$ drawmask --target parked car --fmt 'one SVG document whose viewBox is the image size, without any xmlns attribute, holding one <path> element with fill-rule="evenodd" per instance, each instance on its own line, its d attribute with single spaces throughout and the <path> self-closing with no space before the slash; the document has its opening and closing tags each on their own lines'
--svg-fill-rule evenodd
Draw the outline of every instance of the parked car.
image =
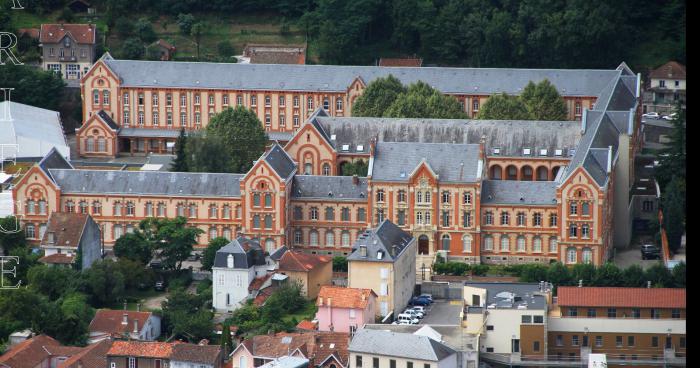
<svg viewBox="0 0 700 368">
<path fill-rule="evenodd" d="M 157 291 L 164 291 L 165 289 L 165 282 L 161 280 L 155 282 L 154 289 Z"/>
<path fill-rule="evenodd" d="M 431 294 L 422 294 L 418 296 L 420 297 L 418 298 L 423 298 L 427 299 L 432 303 L 434 302 L 433 298 Z"/>
<path fill-rule="evenodd" d="M 402 313 L 411 315 L 416 318 L 421 319 L 424 317 L 424 314 L 415 310 L 411 308 L 407 309 Z"/>
<path fill-rule="evenodd" d="M 430 301 L 429 300 L 425 298 L 415 297 L 410 300 L 408 304 L 410 306 L 426 306 L 430 305 Z"/>
<path fill-rule="evenodd" d="M 157 260 L 152 260 L 150 263 L 150 267 L 154 269 L 162 269 L 163 267 L 161 261 Z"/>
<path fill-rule="evenodd" d="M 410 324 L 418 324 L 420 321 L 416 318 L 409 314 L 408 314 L 403 313 L 398 315 L 397 320 L 398 320 L 400 324 L 407 324 L 404 322 L 408 322 Z"/>
<path fill-rule="evenodd" d="M 670 121 L 671 120 L 675 119 L 677 115 L 677 113 L 671 113 L 673 114 L 666 115 L 662 117 L 662 119 Z"/>
<path fill-rule="evenodd" d="M 644 117 L 658 119 L 660 118 L 660 116 L 658 112 L 651 112 L 641 115 Z"/>
<path fill-rule="evenodd" d="M 415 310 L 421 313 L 423 313 L 423 315 L 427 315 L 427 309 L 423 306 L 413 306 L 411 309 Z"/>
<path fill-rule="evenodd" d="M 392 322 L 392 325 L 411 325 L 413 324 L 409 321 L 403 320 L 405 321 L 397 321 L 399 320 Z"/>
<path fill-rule="evenodd" d="M 660 249 L 656 245 L 650 244 L 645 244 L 641 246 L 641 250 L 642 258 L 643 260 L 650 259 L 656 259 L 660 258 L 661 254 Z"/>
</svg>

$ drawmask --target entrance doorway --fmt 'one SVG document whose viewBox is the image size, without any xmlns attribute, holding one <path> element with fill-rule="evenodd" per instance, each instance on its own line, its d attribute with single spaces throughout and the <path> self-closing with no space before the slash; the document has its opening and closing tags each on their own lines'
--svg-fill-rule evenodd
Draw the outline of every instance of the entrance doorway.
<svg viewBox="0 0 700 368">
<path fill-rule="evenodd" d="M 421 235 L 418 240 L 419 254 L 424 255 L 428 255 L 429 253 L 429 238 L 425 235 Z"/>
</svg>

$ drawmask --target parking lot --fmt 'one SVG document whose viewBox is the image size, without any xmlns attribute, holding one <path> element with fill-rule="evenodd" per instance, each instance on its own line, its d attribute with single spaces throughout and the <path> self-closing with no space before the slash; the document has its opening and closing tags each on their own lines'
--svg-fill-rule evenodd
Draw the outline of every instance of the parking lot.
<svg viewBox="0 0 700 368">
<path fill-rule="evenodd" d="M 618 267 L 623 269 L 635 264 L 639 265 L 645 270 L 658 263 L 663 261 L 656 259 L 642 260 L 640 246 L 644 239 L 641 239 L 640 241 L 626 249 L 615 249 L 614 262 Z"/>
<path fill-rule="evenodd" d="M 441 325 L 460 325 L 460 313 L 462 309 L 462 305 L 461 301 L 457 300 L 452 301 L 448 300 L 438 299 L 428 307 L 428 313 L 420 322 L 420 324 Z"/>
</svg>

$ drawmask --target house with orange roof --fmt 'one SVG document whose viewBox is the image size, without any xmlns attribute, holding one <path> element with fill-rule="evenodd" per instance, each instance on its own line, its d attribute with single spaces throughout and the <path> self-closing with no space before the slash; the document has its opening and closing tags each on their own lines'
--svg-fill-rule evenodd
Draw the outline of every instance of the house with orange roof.
<svg viewBox="0 0 700 368">
<path fill-rule="evenodd" d="M 107 367 L 107 362 L 106 355 L 112 345 L 113 340 L 109 339 L 106 339 L 89 345 L 76 354 L 59 364 L 56 368 L 103 368 Z"/>
<path fill-rule="evenodd" d="M 374 323 L 377 312 L 377 294 L 371 289 L 338 287 L 325 285 L 321 287 L 316 304 L 319 307 L 316 315 L 316 320 L 318 320 L 318 327 L 320 331 L 328 331 L 347 332 L 352 333 L 360 327 L 367 323 Z"/>
<path fill-rule="evenodd" d="M 0 367 L 5 368 L 41 368 L 56 367 L 59 362 L 63 361 L 80 352 L 84 348 L 64 346 L 56 340 L 49 336 L 42 334 L 22 342 L 14 346 L 4 354 L 0 356 Z"/>
<path fill-rule="evenodd" d="M 96 24 L 42 24 L 39 33 L 39 40 L 42 51 L 42 69 L 52 71 L 60 75 L 65 79 L 80 79 L 91 67 L 96 57 L 96 48 L 98 38 Z"/>
<path fill-rule="evenodd" d="M 100 227 L 87 212 L 87 202 L 78 203 L 78 212 L 51 212 L 46 229 L 41 236 L 40 248 L 44 250 L 44 256 L 38 260 L 47 265 L 63 267 L 75 267 L 80 270 L 89 268 L 94 262 L 102 258 L 102 233 Z M 82 212 L 84 207 L 86 212 Z"/>
<path fill-rule="evenodd" d="M 194 367 L 203 368 L 221 368 L 223 361 L 222 352 L 220 346 L 216 345 L 191 344 L 178 341 L 172 342 L 114 341 L 107 354 L 107 366 L 111 368 L 186 368 Z"/>
<path fill-rule="evenodd" d="M 309 359 L 309 367 L 338 368 L 345 368 L 349 366 L 348 357 L 348 348 L 350 341 L 350 335 L 346 333 L 336 332 L 309 331 L 305 332 L 287 333 L 285 332 L 267 335 L 258 335 L 248 339 L 239 344 L 230 356 L 230 368 L 256 368 L 284 356 L 289 356 Z"/>
<path fill-rule="evenodd" d="M 89 326 L 89 332 L 88 343 L 94 343 L 109 338 L 124 338 L 145 341 L 152 341 L 158 338 L 161 333 L 161 317 L 149 312 L 120 310 L 100 309 L 96 313 Z"/>
<path fill-rule="evenodd" d="M 302 295 L 310 299 L 315 299 L 323 285 L 331 285 L 332 273 L 332 263 L 330 257 L 303 253 L 292 251 L 287 251 L 282 257 L 279 262 L 278 272 L 289 277 L 288 282 L 299 282 L 302 287 Z"/>
</svg>

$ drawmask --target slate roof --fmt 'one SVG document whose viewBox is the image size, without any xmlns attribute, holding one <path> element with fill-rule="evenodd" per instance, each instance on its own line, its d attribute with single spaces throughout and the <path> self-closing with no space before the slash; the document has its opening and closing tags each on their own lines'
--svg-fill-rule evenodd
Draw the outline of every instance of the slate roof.
<svg viewBox="0 0 700 368">
<path fill-rule="evenodd" d="M 145 128 L 121 128 L 117 136 L 124 137 L 143 137 L 166 138 L 178 138 L 181 131 L 174 129 L 167 129 Z"/>
<path fill-rule="evenodd" d="M 293 186 L 291 194 L 292 199 L 305 199 L 360 200 L 366 200 L 367 188 L 368 182 L 367 178 L 358 178 L 358 184 L 353 184 L 353 177 L 347 176 L 323 176 L 301 175 L 295 175 L 293 179 Z"/>
<path fill-rule="evenodd" d="M 331 261 L 331 257 L 302 253 L 293 251 L 288 251 L 281 257 L 279 264 L 279 271 L 296 272 L 310 272 L 318 268 Z"/>
<path fill-rule="evenodd" d="M 516 309 L 520 305 L 526 305 L 528 309 L 534 309 L 539 310 L 544 309 L 546 305 L 546 301 L 544 295 L 534 295 L 535 292 L 539 292 L 539 283 L 484 282 L 480 283 L 476 282 L 465 282 L 465 286 L 486 289 L 486 300 L 483 301 L 485 307 L 494 306 L 498 309 Z"/>
<path fill-rule="evenodd" d="M 361 353 L 374 355 L 389 356 L 403 358 L 438 362 L 458 352 L 446 345 L 427 337 L 408 333 L 400 333 L 381 330 L 361 329 L 354 336 L 347 351 L 354 353 Z"/>
<path fill-rule="evenodd" d="M 369 304 L 372 294 L 376 299 L 377 295 L 371 289 L 353 288 L 325 285 L 320 288 L 317 300 L 317 306 L 328 306 L 329 301 L 327 300 L 330 298 L 331 307 L 336 308 L 365 309 Z"/>
<path fill-rule="evenodd" d="M 80 352 L 76 354 L 57 366 L 57 368 L 103 368 L 107 366 L 107 362 L 106 355 L 112 344 L 112 340 L 106 339 L 90 345 L 86 347 Z"/>
<path fill-rule="evenodd" d="M 409 246 L 415 242 L 415 240 L 412 235 L 406 232 L 390 221 L 386 219 L 375 229 L 371 229 L 364 232 L 355 242 L 352 247 L 353 251 L 348 257 L 348 261 L 359 260 L 364 261 L 387 262 L 392 262 L 399 258 Z M 359 251 L 362 246 L 366 247 L 367 251 L 367 256 L 362 256 Z M 395 245 L 395 251 L 391 252 Z"/>
<path fill-rule="evenodd" d="M 371 139 L 376 138 L 378 142 L 401 142 L 479 144 L 483 135 L 485 137 L 486 155 L 493 156 L 493 148 L 500 148 L 499 156 L 528 156 L 523 154 L 523 147 L 532 149 L 530 156 L 540 156 L 540 149 L 547 149 L 546 156 L 553 157 L 556 149 L 561 149 L 564 157 L 568 156 L 568 150 L 576 147 L 581 139 L 581 123 L 576 121 L 479 120 L 457 119 L 388 118 L 354 117 L 329 117 L 320 115 L 311 120 L 312 124 L 323 131 L 321 135 L 340 153 L 369 153 Z M 348 150 L 343 150 L 343 146 L 347 146 Z"/>
<path fill-rule="evenodd" d="M 263 250 L 257 242 L 243 237 L 238 237 L 225 246 L 218 250 L 216 253 L 213 267 L 222 268 L 227 268 L 227 260 L 229 254 L 233 255 L 234 261 L 234 269 L 248 269 L 257 265 L 265 265 L 265 259 Z"/>
<path fill-rule="evenodd" d="M 439 181 L 445 183 L 471 183 L 480 180 L 479 149 L 479 144 L 422 143 L 395 143 L 383 142 L 377 144 L 374 157 L 370 166 L 369 176 L 375 181 L 390 181 L 407 182 L 415 169 L 425 160 L 433 171 L 439 176 Z"/>
<path fill-rule="evenodd" d="M 595 307 L 646 308 L 686 308 L 686 289 L 674 288 L 642 288 L 620 287 L 584 287 L 560 286 L 557 289 L 557 305 L 564 306 Z"/>
<path fill-rule="evenodd" d="M 270 253 L 270 258 L 275 261 L 278 261 L 289 249 L 285 246 L 287 245 L 283 245 L 283 246 L 277 249 L 271 254 Z"/>
<path fill-rule="evenodd" d="M 11 158 L 13 153 L 18 158 L 25 158 L 38 159 L 47 155 L 55 148 L 65 157 L 70 157 L 70 150 L 62 126 L 59 112 L 10 101 L 0 101 L 0 117 L 8 111 L 12 119 L 0 119 L 0 144 L 13 146 L 5 146 L 4 153 L 6 158 Z"/>
<path fill-rule="evenodd" d="M 208 173 L 191 173 L 148 171 L 79 170 L 52 169 L 48 170 L 63 193 L 97 194 L 156 195 L 202 197 L 240 197 L 240 180 L 244 174 Z"/>
<path fill-rule="evenodd" d="M 178 343 L 173 346 L 172 353 L 170 356 L 171 361 L 189 362 L 194 363 L 210 365 L 216 367 L 221 359 L 221 347 L 218 345 L 202 345 L 183 343 Z"/>
<path fill-rule="evenodd" d="M 93 24 L 42 24 L 40 31 L 40 43 L 57 43 L 61 41 L 63 37 L 69 34 L 75 41 L 81 44 L 94 44 L 96 41 L 96 26 Z"/>
<path fill-rule="evenodd" d="M 89 218 L 89 214 L 60 212 L 52 212 L 49 217 L 46 230 L 41 241 L 42 247 L 69 247 L 77 249 L 81 239 L 83 231 Z M 49 245 L 49 233 L 54 233 L 54 243 Z"/>
<path fill-rule="evenodd" d="M 556 190 L 558 183 L 551 181 L 522 181 L 500 180 L 485 180 L 482 182 L 481 201 L 482 205 L 509 205 L 513 204 L 518 205 L 541 205 L 556 206 Z"/>
<path fill-rule="evenodd" d="M 103 110 L 99 110 L 96 114 L 99 118 L 109 126 L 112 130 L 117 131 L 118 131 L 120 127 L 116 124 L 112 118 Z"/>
<path fill-rule="evenodd" d="M 376 79 L 392 74 L 405 84 L 424 81 L 444 93 L 456 93 L 488 95 L 498 93 L 519 94 L 529 81 L 538 82 L 548 78 L 564 96 L 597 96 L 600 90 L 618 73 L 614 70 L 525 69 L 414 67 L 343 66 L 337 65 L 302 65 L 176 62 L 119 60 L 108 57 L 103 59 L 109 68 L 121 78 L 123 87 L 170 87 L 257 90 L 306 91 L 323 92 L 344 92 L 358 76 L 366 84 Z"/>
<path fill-rule="evenodd" d="M 264 156 L 264 161 L 271 166 L 274 171 L 283 179 L 287 179 L 296 169 L 296 165 L 289 155 L 284 150 L 278 143 L 274 143 L 270 150 L 267 151 Z"/>
<path fill-rule="evenodd" d="M 135 320 L 141 330 L 148 320 L 153 314 L 149 312 L 104 309 L 98 309 L 88 328 L 90 333 L 101 333 L 123 335 L 133 331 L 134 325 Z M 122 324 L 124 314 L 127 314 L 127 324 Z"/>
</svg>

